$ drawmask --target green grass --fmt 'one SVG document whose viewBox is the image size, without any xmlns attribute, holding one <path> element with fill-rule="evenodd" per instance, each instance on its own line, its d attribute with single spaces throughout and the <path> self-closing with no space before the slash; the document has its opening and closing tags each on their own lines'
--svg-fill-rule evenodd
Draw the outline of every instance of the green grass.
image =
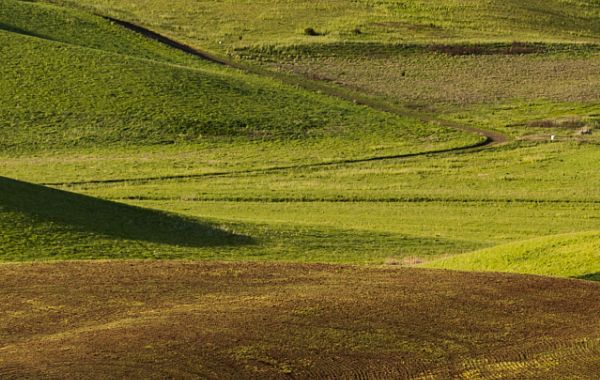
<svg viewBox="0 0 600 380">
<path fill-rule="evenodd" d="M 424 266 L 431 268 L 450 269 L 454 270 L 508 272 L 565 277 L 573 277 L 591 280 L 600 280 L 600 233 L 596 231 L 577 233 L 544 237 L 495 247 L 462 255 L 436 260 Z"/>
<path fill-rule="evenodd" d="M 406 256 L 414 251 L 425 252 L 422 247 L 427 247 L 435 255 L 440 249 L 466 251 L 466 242 L 438 237 L 418 236 L 340 226 L 312 224 L 272 223 L 259 217 L 247 222 L 239 218 L 223 218 L 224 214 L 210 214 L 214 208 L 208 205 L 199 207 L 209 216 L 202 218 L 174 207 L 168 212 L 160 211 L 117 203 L 0 177 L 0 261 L 33 261 L 87 259 L 201 259 L 217 260 L 328 262 L 363 263 L 383 262 L 393 247 L 403 246 Z"/>
<path fill-rule="evenodd" d="M 600 36 L 600 12 L 596 0 L 575 1 L 543 0 L 523 2 L 515 0 L 485 2 L 477 0 L 409 1 L 332 0 L 321 2 L 298 0 L 225 1 L 205 0 L 198 1 L 186 0 L 51 0 L 56 3 L 82 7 L 140 23 L 195 45 L 225 52 L 238 47 L 272 44 L 284 45 L 346 41 L 413 42 L 500 41 L 598 41 Z M 321 36 L 306 36 L 303 31 L 308 27 L 314 28 Z M 361 34 L 353 32 L 358 28 Z"/>
<path fill-rule="evenodd" d="M 2 280 L 0 324 L 0 376 L 119 373 L 155 376 L 158 367 L 166 377 L 224 375 L 253 377 L 280 376 L 396 377 L 426 375 L 443 378 L 573 376 L 591 379 L 600 367 L 596 304 L 598 283 L 496 273 L 465 273 L 415 268 L 416 264 L 466 271 L 506 271 L 600 281 L 600 176 L 598 169 L 600 12 L 597 0 L 496 1 L 296 0 L 53 0 L 75 8 L 6 0 L 0 3 L 0 253 Z M 82 9 L 142 24 L 184 42 L 248 64 L 252 74 L 202 61 L 136 35 Z M 465 151 L 439 152 L 482 142 L 483 137 L 449 128 L 459 124 L 500 131 L 512 137 L 508 143 Z M 315 27 L 318 37 L 303 34 L 306 27 Z M 579 135 L 581 128 L 591 128 L 592 135 Z M 48 265 L 32 261 L 71 261 Z M 549 143 L 549 134 L 557 134 L 559 142 Z"/>
<path fill-rule="evenodd" d="M 554 134 L 559 142 L 573 141 L 579 143 L 589 143 L 597 145 L 600 141 L 599 129 L 600 125 L 600 110 L 597 103 L 591 100 L 593 98 L 581 99 L 573 99 L 559 95 L 532 99 L 525 98 L 513 100 L 507 103 L 495 103 L 474 105 L 463 109 L 457 108 L 448 109 L 444 117 L 454 121 L 480 127 L 492 128 L 513 136 L 519 140 L 548 142 L 550 135 Z M 579 83 L 580 88 L 585 87 L 587 83 L 597 84 L 593 76 L 588 77 L 575 75 L 572 83 Z M 583 135 L 579 132 L 583 129 L 590 129 L 591 135 Z M 548 86 L 555 83 L 549 81 Z M 590 65 L 594 65 L 594 62 L 590 61 Z M 569 90 L 564 88 L 567 94 Z"/>
<path fill-rule="evenodd" d="M 139 35 L 125 31 L 120 27 L 102 18 L 83 12 L 36 2 L 29 2 L 13 0 L 6 0 L 0 7 L 0 30 L 35 37 L 46 40 L 103 51 L 128 55 L 153 60 L 167 61 L 176 64 L 206 66 L 197 60 L 185 54 L 176 52 Z M 27 40 L 23 40 L 25 45 Z"/>
<path fill-rule="evenodd" d="M 493 129 L 515 138 L 535 141 L 548 140 L 552 134 L 562 141 L 599 142 L 600 110 L 597 100 L 600 96 L 600 77 L 597 72 L 600 58 L 598 45 L 564 44 L 510 44 L 484 43 L 473 45 L 426 46 L 414 44 L 384 44 L 380 43 L 360 44 L 346 42 L 333 44 L 250 48 L 235 51 L 244 59 L 271 70 L 320 81 L 332 87 L 341 88 L 348 92 L 368 94 L 372 98 L 395 104 L 401 108 L 419 113 L 435 114 L 439 118 L 484 129 Z M 592 135 L 580 135 L 583 129 L 592 131 Z M 521 49 L 526 53 L 516 54 L 510 52 Z"/>
<path fill-rule="evenodd" d="M 1 5 L 3 63 L 0 90 L 5 100 L 0 116 L 2 140 L 2 174 L 35 182 L 198 174 L 218 170 L 246 170 L 277 165 L 292 165 L 450 148 L 477 142 L 480 138 L 434 125 L 376 111 L 258 77 L 196 61 L 160 45 L 146 41 L 103 20 L 77 12 L 43 5 L 10 1 Z M 167 228 L 163 231 L 159 221 L 123 226 L 121 221 L 149 218 L 159 218 L 163 215 L 20 183 L 7 180 L 2 217 L 4 226 L 2 260 L 88 259 L 93 258 L 183 258 L 365 262 L 382 259 L 384 251 L 379 247 L 361 253 L 364 241 L 378 240 L 389 247 L 401 240 L 415 248 L 425 241 L 440 241 L 434 237 L 410 237 L 387 234 L 358 233 L 333 227 L 281 226 L 274 228 L 258 223 L 241 224 L 213 217 L 217 237 L 205 244 L 187 242 L 205 239 L 201 230 L 186 238 Z M 254 239 L 251 245 L 230 244 L 227 231 L 219 236 L 219 226 Z M 156 236 L 173 236 L 173 240 L 152 240 Z M 461 246 L 461 241 L 448 241 L 450 246 Z"/>
<path fill-rule="evenodd" d="M 283 236 L 290 230 L 315 231 L 315 244 L 324 244 L 316 251 L 308 241 L 304 252 L 310 261 L 327 260 L 345 262 L 381 264 L 408 264 L 412 261 L 430 261 L 443 256 L 457 254 L 550 234 L 569 233 L 600 228 L 600 204 L 548 204 L 508 202 L 445 202 L 441 201 L 407 202 L 269 202 L 234 201 L 200 202 L 179 200 L 165 201 L 127 201 L 136 205 L 214 220 L 229 221 L 248 226 L 259 222 L 267 232 Z M 302 260 L 302 245 L 290 245 L 283 239 L 279 254 Z M 344 252 L 342 256 L 331 255 L 328 250 Z M 339 241 L 339 247 L 334 247 L 334 241 Z"/>
<path fill-rule="evenodd" d="M 463 154 L 450 153 L 433 157 L 419 157 L 352 164 L 343 164 L 321 167 L 288 169 L 270 172 L 234 173 L 227 175 L 158 180 L 134 180 L 121 183 L 65 185 L 65 188 L 112 199 L 139 199 L 177 201 L 290 201 L 384 202 L 447 201 L 458 202 L 471 201 L 484 201 L 546 203 L 557 202 L 570 203 L 574 205 L 600 202 L 600 196 L 596 190 L 600 185 L 600 176 L 594 163 L 600 159 L 600 153 L 596 145 L 571 142 L 514 142 L 501 147 Z M 28 178 L 26 161 L 13 167 L 14 172 Z M 94 170 L 88 174 L 82 169 L 80 173 L 82 179 L 94 179 Z M 60 182 L 60 164 L 51 175 Z M 80 164 L 83 168 L 86 161 L 82 158 Z M 30 176 L 36 182 L 33 172 Z M 50 177 L 46 174 L 39 178 Z"/>
<path fill-rule="evenodd" d="M 162 180 L 136 180 L 118 183 L 67 185 L 63 188 L 95 196 L 224 223 L 234 223 L 237 232 L 256 237 L 263 250 L 263 259 L 358 263 L 409 262 L 411 257 L 427 261 L 440 257 L 546 235 L 600 229 L 600 198 L 595 190 L 600 180 L 595 166 L 588 164 L 599 159 L 596 146 L 571 143 L 531 143 L 520 142 L 476 153 L 415 158 L 316 168 L 287 169 L 268 173 L 254 173 Z M 212 257 L 235 257 L 250 260 L 254 254 L 240 249 L 226 254 L 214 252 Z M 86 159 L 78 160 L 82 179 L 93 179 L 97 172 L 85 169 Z M 39 177 L 59 180 L 70 176 L 55 169 Z M 17 172 L 26 176 L 24 166 L 16 166 Z M 58 169 L 64 165 L 48 164 Z"/>
</svg>

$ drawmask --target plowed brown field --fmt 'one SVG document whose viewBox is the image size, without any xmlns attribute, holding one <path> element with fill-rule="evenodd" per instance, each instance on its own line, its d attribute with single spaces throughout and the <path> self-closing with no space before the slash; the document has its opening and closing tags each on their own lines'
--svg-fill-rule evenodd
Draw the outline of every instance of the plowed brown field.
<svg viewBox="0 0 600 380">
<path fill-rule="evenodd" d="M 598 378 L 600 366 L 600 283 L 516 275 L 467 273 L 427 270 L 291 264 L 173 262 L 120 262 L 70 262 L 47 264 L 9 264 L 0 266 L 0 378 L 201 378 L 488 378 L 492 379 L 563 378 Z"/>
</svg>

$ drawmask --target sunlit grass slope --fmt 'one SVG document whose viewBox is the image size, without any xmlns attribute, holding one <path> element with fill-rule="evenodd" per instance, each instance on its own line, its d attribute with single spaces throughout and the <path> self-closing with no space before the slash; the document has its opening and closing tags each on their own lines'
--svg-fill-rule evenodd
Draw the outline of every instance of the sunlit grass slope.
<svg viewBox="0 0 600 380">
<path fill-rule="evenodd" d="M 260 219 L 236 222 L 217 217 L 203 218 L 173 214 L 169 211 L 159 211 L 122 204 L 0 177 L 0 261 L 20 261 L 98 259 L 204 259 L 224 261 L 257 261 L 372 263 L 381 263 L 390 252 L 401 244 L 408 254 L 414 250 L 427 250 L 427 254 L 436 255 L 441 250 L 466 250 L 473 245 L 463 241 L 388 233 L 384 231 L 369 231 L 315 225 L 269 224 Z"/>
<path fill-rule="evenodd" d="M 150 59 L 160 60 L 189 65 L 200 62 L 185 54 L 177 52 L 137 34 L 131 33 L 107 20 L 88 13 L 41 3 L 12 0 L 4 0 L 0 5 L 0 30 L 78 46 L 86 47 L 116 53 L 120 53 Z M 44 55 L 39 56 L 41 63 Z M 28 40 L 23 40 L 26 45 Z M 3 60 L 9 57 L 3 56 Z"/>
<path fill-rule="evenodd" d="M 595 208 L 579 202 L 595 201 L 597 176 L 592 163 L 598 154 L 595 145 L 515 143 L 473 154 L 438 156 L 434 164 L 430 157 L 302 169 L 307 162 L 433 150 L 475 142 L 478 138 L 409 119 L 386 114 L 197 60 L 128 32 L 101 18 L 48 5 L 6 1 L 0 4 L 0 96 L 0 169 L 4 175 L 40 183 L 136 179 L 125 183 L 64 186 L 73 191 L 218 221 L 257 241 L 255 245 L 209 247 L 177 241 L 144 242 L 145 236 L 154 235 L 153 223 L 144 234 L 100 230 L 76 239 L 82 231 L 45 234 L 56 242 L 46 242 L 43 234 L 23 235 L 31 224 L 36 232 L 48 225 L 26 218 L 4 249 L 9 260 L 57 256 L 65 258 L 140 257 L 175 257 L 326 262 L 381 263 L 388 258 L 401 261 L 410 255 L 429 260 L 438 255 L 463 252 L 536 236 L 597 228 Z M 546 62 L 546 52 L 529 56 L 448 56 L 422 48 L 408 56 L 383 54 L 375 71 L 351 57 L 358 44 L 341 45 L 349 60 L 342 68 L 351 79 L 341 85 L 360 85 L 359 90 L 396 98 L 427 103 L 444 103 L 434 96 L 448 97 L 450 104 L 467 96 L 488 101 L 516 98 L 520 91 L 539 97 L 528 88 L 537 88 L 544 97 L 560 91 L 560 100 L 579 102 L 596 99 L 595 74 L 597 51 L 567 47 L 551 54 L 557 60 Z M 494 115 L 466 114 L 463 120 L 474 121 L 483 128 L 505 126 L 518 108 Z M 519 72 L 524 63 L 548 73 L 547 79 L 566 62 L 573 63 L 559 81 L 531 80 L 542 76 Z M 237 5 L 242 7 L 303 6 L 310 8 L 315 3 L 266 1 Z M 485 77 L 499 67 L 508 68 L 499 77 L 470 90 L 470 77 Z M 189 40 L 192 26 L 178 27 L 174 19 L 166 19 L 176 39 Z M 384 77 L 381 94 L 374 78 L 398 57 L 392 70 L 398 77 Z M 529 207 L 536 209 L 536 224 L 525 231 L 513 222 L 529 217 Z M 247 173 L 243 171 L 289 163 L 300 167 L 264 173 Z M 502 81 L 513 73 L 530 80 L 529 86 L 516 87 Z M 140 14 L 155 16 L 161 6 L 139 1 Z M 90 243 L 70 251 L 69 242 L 91 241 L 104 243 L 99 250 Z M 564 201 L 556 217 L 551 203 L 536 207 L 536 201 Z M 43 251 L 22 249 L 33 239 L 42 240 Z M 457 71 L 436 72 L 445 65 L 462 68 L 460 78 L 449 74 Z M 492 212 L 516 200 L 520 211 Z M 215 13 L 231 2 L 196 2 L 194 7 L 212 3 Z M 294 33 L 305 42 L 325 41 L 332 36 L 309 37 Z M 430 201 L 436 201 L 426 223 L 421 215 Z M 241 171 L 233 175 L 205 177 L 201 175 L 221 171 Z M 581 113 L 596 123 L 596 106 Z M 536 119 L 548 118 L 547 106 L 536 111 Z M 392 93 L 386 90 L 407 79 L 409 84 Z M 564 83 L 564 87 L 549 91 L 544 83 Z M 458 213 L 462 220 L 448 222 L 444 217 Z M 580 12 L 585 2 L 570 7 L 568 12 Z M 467 200 L 474 201 L 462 210 L 454 205 Z M 380 38 L 366 33 L 347 38 Z M 13 211 L 7 220 L 24 220 Z M 404 77 L 398 69 L 410 63 Z M 527 124 L 528 115 L 522 114 L 519 121 Z M 420 39 L 418 29 L 409 38 Z M 375 50 L 392 45 L 374 44 Z M 435 90 L 441 80 L 448 86 Z M 435 229 L 436 223 L 452 231 Z M 176 10 L 183 2 L 170 3 Z M 296 48 L 279 50 L 284 55 Z M 560 13 L 565 21 L 573 15 Z"/>
<path fill-rule="evenodd" d="M 511 272 L 566 277 L 574 277 L 593 280 L 600 280 L 600 231 L 559 235 L 539 238 L 531 240 L 503 245 L 471 253 L 459 255 L 434 261 L 425 265 L 431 268 L 440 268 L 457 270 Z"/>
<path fill-rule="evenodd" d="M 2 61 L 0 68 L 0 92 L 3 102 L 0 112 L 0 150 L 24 152 L 77 147 L 193 143 L 241 138 L 246 140 L 317 139 L 325 137 L 345 137 L 347 142 L 376 137 L 395 142 L 392 151 L 430 149 L 433 136 L 443 144 L 456 145 L 477 141 L 476 137 L 449 132 L 442 128 L 424 125 L 416 121 L 378 112 L 272 81 L 206 63 L 193 62 L 184 67 L 191 58 L 120 29 L 100 18 L 45 5 L 19 3 L 9 0 L 0 5 L 0 54 Z"/>
<path fill-rule="evenodd" d="M 477 41 L 597 41 L 600 36 L 600 9 L 596 0 L 535 0 L 531 1 L 505 0 L 482 1 L 478 0 L 379 0 L 334 0 L 322 1 L 300 0 L 223 1 L 207 0 L 51 0 L 56 3 L 81 6 L 143 24 L 182 38 L 191 43 L 220 50 L 267 43 L 287 44 L 344 41 L 409 41 L 432 42 Z M 319 36 L 305 36 L 305 28 L 314 28 Z"/>
</svg>

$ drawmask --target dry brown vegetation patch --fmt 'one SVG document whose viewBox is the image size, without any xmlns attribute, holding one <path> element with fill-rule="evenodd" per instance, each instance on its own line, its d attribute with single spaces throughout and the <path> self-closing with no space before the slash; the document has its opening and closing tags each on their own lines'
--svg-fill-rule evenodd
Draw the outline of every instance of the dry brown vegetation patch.
<svg viewBox="0 0 600 380">
<path fill-rule="evenodd" d="M 554 128 L 571 129 L 581 129 L 585 128 L 591 130 L 598 122 L 594 121 L 577 117 L 570 117 L 572 118 L 549 119 L 539 120 L 535 120 L 527 122 L 526 125 L 527 127 L 536 128 L 546 128 L 550 129 Z"/>
<path fill-rule="evenodd" d="M 514 42 L 511 44 L 461 44 L 443 45 L 439 44 L 429 45 L 428 49 L 433 52 L 443 53 L 451 56 L 474 55 L 520 55 L 542 53 L 547 50 L 543 45 L 518 42 Z"/>
</svg>

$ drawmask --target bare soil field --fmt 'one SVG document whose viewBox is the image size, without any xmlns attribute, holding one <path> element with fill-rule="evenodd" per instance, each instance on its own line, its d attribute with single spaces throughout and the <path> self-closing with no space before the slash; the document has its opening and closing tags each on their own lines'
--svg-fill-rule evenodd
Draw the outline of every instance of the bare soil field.
<svg viewBox="0 0 600 380">
<path fill-rule="evenodd" d="M 9 264 L 0 266 L 0 378 L 193 378 L 486 378 L 501 379 L 572 378 L 593 379 L 600 369 L 600 284 L 590 282 L 515 275 L 329 265 L 132 261 L 80 262 Z"/>
</svg>

